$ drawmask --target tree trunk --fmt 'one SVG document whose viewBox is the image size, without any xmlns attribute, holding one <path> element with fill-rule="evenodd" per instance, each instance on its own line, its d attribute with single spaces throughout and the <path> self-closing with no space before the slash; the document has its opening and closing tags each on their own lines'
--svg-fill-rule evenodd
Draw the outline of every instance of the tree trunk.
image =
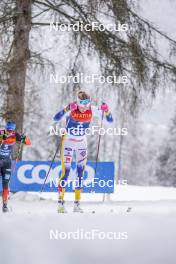
<svg viewBox="0 0 176 264">
<path fill-rule="evenodd" d="M 32 0 L 16 0 L 16 13 L 17 15 L 15 19 L 14 33 L 14 37 L 12 47 L 12 52 L 9 67 L 8 89 L 7 91 L 6 114 L 6 118 L 16 122 L 18 131 L 21 132 L 23 131 L 24 107 L 25 84 L 27 65 L 28 59 L 30 58 L 29 43 L 29 35 L 31 28 L 31 10 Z"/>
</svg>

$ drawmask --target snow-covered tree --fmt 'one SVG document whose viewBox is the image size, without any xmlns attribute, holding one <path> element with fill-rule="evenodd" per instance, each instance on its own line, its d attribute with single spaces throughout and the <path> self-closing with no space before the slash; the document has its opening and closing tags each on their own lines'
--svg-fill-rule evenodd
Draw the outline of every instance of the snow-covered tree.
<svg viewBox="0 0 176 264">
<path fill-rule="evenodd" d="M 166 186 L 176 186 L 176 112 L 175 115 L 172 121 L 171 125 L 169 129 L 169 133 L 167 137 L 163 143 L 161 150 L 161 152 L 158 158 L 158 162 L 156 172 L 156 176 L 158 180 L 159 183 Z"/>
</svg>

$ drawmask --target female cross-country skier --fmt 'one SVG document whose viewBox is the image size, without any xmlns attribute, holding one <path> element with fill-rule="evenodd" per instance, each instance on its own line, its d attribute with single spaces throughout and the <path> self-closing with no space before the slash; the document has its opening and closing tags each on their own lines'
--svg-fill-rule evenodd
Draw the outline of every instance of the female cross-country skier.
<svg viewBox="0 0 176 264">
<path fill-rule="evenodd" d="M 24 134 L 22 135 L 16 132 L 16 125 L 13 121 L 8 121 L 6 125 L 4 130 L 0 130 L 0 175 L 2 178 L 2 199 L 3 203 L 2 210 L 4 212 L 8 212 L 8 208 L 7 203 L 8 205 L 9 187 L 9 183 L 11 175 L 11 166 L 12 160 L 11 154 L 12 156 L 13 147 L 16 143 L 17 142 L 22 143 L 27 145 L 31 145 L 30 139 L 25 136 Z"/>
<path fill-rule="evenodd" d="M 66 183 L 70 172 L 72 159 L 75 151 L 76 156 L 77 170 L 78 183 L 75 189 L 75 196 L 74 207 L 73 212 L 84 212 L 80 206 L 80 202 L 82 186 L 82 182 L 84 170 L 86 165 L 87 157 L 87 147 L 86 130 L 89 126 L 93 116 L 97 116 L 101 118 L 103 113 L 105 113 L 106 120 L 109 122 L 113 121 L 112 115 L 109 111 L 108 105 L 104 103 L 98 108 L 91 105 L 91 99 L 89 95 L 84 91 L 80 91 L 77 97 L 77 101 L 71 103 L 62 110 L 57 113 L 54 117 L 54 121 L 60 121 L 65 115 L 66 119 L 66 134 L 62 137 L 61 148 L 61 154 L 62 172 L 61 176 L 59 180 L 58 191 L 59 195 L 58 206 L 58 213 L 65 213 L 67 212 L 64 205 L 64 196 Z"/>
</svg>

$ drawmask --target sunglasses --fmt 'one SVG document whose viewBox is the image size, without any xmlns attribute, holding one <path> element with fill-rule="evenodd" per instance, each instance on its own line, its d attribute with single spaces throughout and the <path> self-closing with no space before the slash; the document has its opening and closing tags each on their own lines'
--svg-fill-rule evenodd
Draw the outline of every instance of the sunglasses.
<svg viewBox="0 0 176 264">
<path fill-rule="evenodd" d="M 84 106 L 88 105 L 91 101 L 90 99 L 86 99 L 84 100 L 79 100 L 79 104 Z"/>
<path fill-rule="evenodd" d="M 8 130 L 10 129 L 6 130 L 7 135 L 8 134 L 15 133 L 15 130 Z"/>
</svg>

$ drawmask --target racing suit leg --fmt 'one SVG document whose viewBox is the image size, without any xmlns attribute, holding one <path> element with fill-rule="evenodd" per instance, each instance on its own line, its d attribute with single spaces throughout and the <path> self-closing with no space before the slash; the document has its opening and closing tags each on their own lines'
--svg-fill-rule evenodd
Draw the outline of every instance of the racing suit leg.
<svg viewBox="0 0 176 264">
<path fill-rule="evenodd" d="M 86 164 L 87 160 L 87 141 L 86 137 L 84 137 L 82 142 L 80 142 L 78 143 L 75 151 L 76 151 L 76 157 L 77 167 L 77 171 L 78 183 L 75 189 L 75 201 L 80 201 L 81 197 L 81 193 L 83 186 L 83 177 Z"/>
<path fill-rule="evenodd" d="M 59 200 L 63 201 L 64 200 L 64 196 L 66 184 L 70 173 L 71 165 L 72 160 L 74 151 L 73 147 L 71 143 L 67 137 L 68 136 L 64 136 L 62 140 L 61 147 L 61 156 L 62 172 L 61 177 L 60 177 L 58 186 Z"/>
<path fill-rule="evenodd" d="M 3 164 L 1 168 L 2 180 L 2 185 L 3 189 L 2 196 L 3 203 L 7 203 L 8 202 L 9 192 L 9 185 L 11 174 L 11 162 L 8 158 L 8 160 L 3 160 L 2 163 Z"/>
</svg>

